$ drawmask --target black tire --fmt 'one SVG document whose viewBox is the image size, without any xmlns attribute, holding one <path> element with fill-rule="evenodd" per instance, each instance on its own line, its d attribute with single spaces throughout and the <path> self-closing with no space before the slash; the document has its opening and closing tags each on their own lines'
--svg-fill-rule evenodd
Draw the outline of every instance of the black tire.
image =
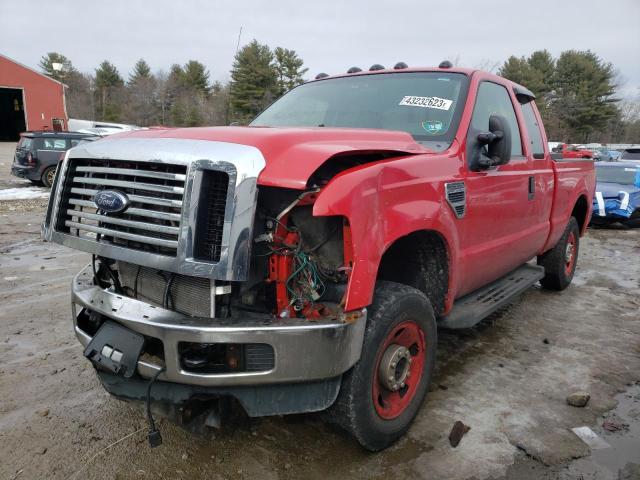
<svg viewBox="0 0 640 480">
<path fill-rule="evenodd" d="M 42 180 L 41 178 L 42 183 L 45 187 L 50 188 L 52 185 L 55 178 L 56 171 L 57 167 L 56 166 L 52 166 L 45 169 L 42 175 Z"/>
<path fill-rule="evenodd" d="M 623 223 L 626 227 L 631 228 L 640 228 L 640 209 L 636 209 L 628 220 L 624 221 Z"/>
<path fill-rule="evenodd" d="M 571 217 L 562 236 L 554 248 L 537 258 L 537 263 L 545 268 L 545 275 L 540 282 L 544 288 L 555 290 L 563 290 L 568 287 L 572 280 L 575 272 L 579 250 L 579 228 L 578 223 L 575 217 Z M 568 255 L 568 247 L 571 243 L 573 246 L 572 258 L 569 262 Z"/>
<path fill-rule="evenodd" d="M 371 451 L 379 451 L 391 445 L 406 432 L 417 414 L 427 392 L 435 362 L 437 339 L 437 331 L 434 313 L 427 296 L 415 288 L 393 282 L 379 281 L 376 286 L 373 303 L 369 308 L 362 353 L 360 359 L 353 368 L 343 375 L 341 387 L 337 400 L 327 413 L 330 421 L 338 425 L 355 437 L 364 448 Z M 395 418 L 388 419 L 382 418 L 379 414 L 373 398 L 374 388 L 384 388 L 378 377 L 378 362 L 381 358 L 383 348 L 396 328 L 400 329 L 396 335 L 403 331 L 403 326 L 409 324 L 420 331 L 424 342 L 424 354 L 410 352 L 414 358 L 419 358 L 422 371 L 416 384 L 411 385 L 408 378 L 405 394 L 411 388 L 413 389 L 406 405 Z M 388 394 L 395 395 L 392 391 L 384 390 Z M 373 382 L 378 382 L 375 387 Z"/>
</svg>

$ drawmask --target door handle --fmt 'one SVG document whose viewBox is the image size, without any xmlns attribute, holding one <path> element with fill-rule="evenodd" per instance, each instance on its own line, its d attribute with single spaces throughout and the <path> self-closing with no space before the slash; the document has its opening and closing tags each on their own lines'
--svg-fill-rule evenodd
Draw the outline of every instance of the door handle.
<svg viewBox="0 0 640 480">
<path fill-rule="evenodd" d="M 528 181 L 528 200 L 533 200 L 535 196 L 535 180 L 534 176 L 529 176 Z"/>
</svg>

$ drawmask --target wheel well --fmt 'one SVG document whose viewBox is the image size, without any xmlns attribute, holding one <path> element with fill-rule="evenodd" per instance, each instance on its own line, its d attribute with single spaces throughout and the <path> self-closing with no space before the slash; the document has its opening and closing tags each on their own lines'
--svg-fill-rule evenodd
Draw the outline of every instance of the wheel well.
<svg viewBox="0 0 640 480">
<path fill-rule="evenodd" d="M 585 196 L 581 195 L 577 201 L 572 211 L 571 216 L 575 217 L 578 222 L 580 228 L 580 232 L 583 232 L 584 227 L 587 220 L 588 204 Z"/>
<path fill-rule="evenodd" d="M 449 275 L 448 268 L 448 256 L 445 240 L 435 231 L 418 231 L 397 239 L 386 251 L 381 260 L 378 271 L 377 279 L 391 281 L 408 285 L 418 289 L 426 294 L 437 316 L 443 312 L 448 288 Z"/>
</svg>

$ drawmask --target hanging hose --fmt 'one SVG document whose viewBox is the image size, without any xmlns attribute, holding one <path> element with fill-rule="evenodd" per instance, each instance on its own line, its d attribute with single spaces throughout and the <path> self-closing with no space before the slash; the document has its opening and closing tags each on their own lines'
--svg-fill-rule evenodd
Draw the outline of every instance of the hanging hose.
<svg viewBox="0 0 640 480">
<path fill-rule="evenodd" d="M 160 432 L 156 427 L 151 411 L 151 389 L 153 385 L 161 373 L 162 374 L 165 370 L 164 366 L 156 372 L 149 382 L 147 387 L 146 402 L 146 410 L 149 427 L 148 437 L 149 443 L 152 448 L 156 447 L 162 444 L 162 438 Z"/>
</svg>

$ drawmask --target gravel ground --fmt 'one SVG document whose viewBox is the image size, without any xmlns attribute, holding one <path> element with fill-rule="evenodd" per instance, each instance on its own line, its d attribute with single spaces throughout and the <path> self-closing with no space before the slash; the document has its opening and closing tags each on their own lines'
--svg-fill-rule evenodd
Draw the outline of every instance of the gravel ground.
<svg viewBox="0 0 640 480">
<path fill-rule="evenodd" d="M 101 389 L 72 332 L 68 285 L 73 274 L 88 262 L 88 255 L 39 241 L 39 227 L 46 204 L 45 200 L 0 201 L 0 479 L 126 479 L 257 478 L 266 479 L 389 478 L 470 479 L 628 479 L 639 478 L 640 445 L 640 367 L 640 230 L 593 230 L 583 239 L 575 282 L 564 292 L 548 292 L 534 286 L 506 310 L 465 332 L 441 332 L 433 387 L 408 435 L 391 448 L 379 454 L 365 453 L 354 441 L 321 421 L 317 414 L 259 419 L 238 418 L 205 437 L 192 435 L 167 422 L 160 421 L 164 445 L 151 451 L 146 442 L 146 424 L 140 406 L 111 398 Z M 12 145 L 0 143 L 0 189 L 30 185 L 8 176 Z M 569 429 L 589 425 L 611 448 L 592 451 Z M 456 419 L 472 427 L 455 450 L 449 444 L 448 435 Z M 564 398 L 575 390 L 585 390 L 592 396 L 585 409 L 568 406 Z M 612 433 L 602 427 L 604 421 L 620 427 Z"/>
</svg>

